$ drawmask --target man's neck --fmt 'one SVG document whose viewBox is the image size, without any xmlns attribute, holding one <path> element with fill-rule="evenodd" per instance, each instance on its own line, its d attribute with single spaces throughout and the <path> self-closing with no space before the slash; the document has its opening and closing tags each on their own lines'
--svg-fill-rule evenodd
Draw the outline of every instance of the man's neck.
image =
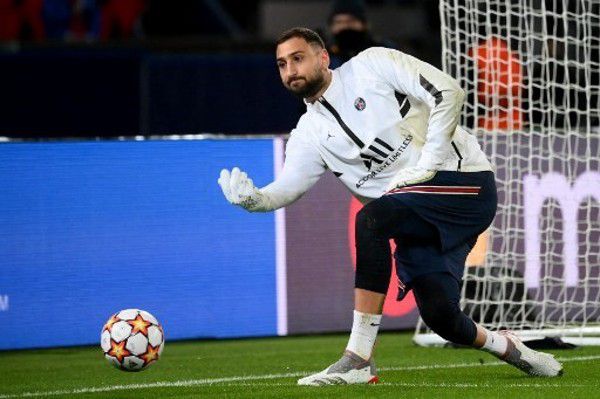
<svg viewBox="0 0 600 399">
<path fill-rule="evenodd" d="M 306 102 L 313 104 L 311 103 L 313 103 L 322 96 L 324 92 L 328 89 L 331 84 L 332 78 L 332 70 L 328 69 L 322 86 L 318 92 L 314 95 L 310 97 L 305 98 Z"/>
</svg>

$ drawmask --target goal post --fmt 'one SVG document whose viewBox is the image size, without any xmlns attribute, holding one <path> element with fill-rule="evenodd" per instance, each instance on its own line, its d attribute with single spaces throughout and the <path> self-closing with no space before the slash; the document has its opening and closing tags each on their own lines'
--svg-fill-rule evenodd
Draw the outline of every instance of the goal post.
<svg viewBox="0 0 600 399">
<path fill-rule="evenodd" d="M 456 78 L 468 95 L 461 117 L 461 125 L 476 136 L 495 168 L 499 202 L 496 218 L 488 233 L 484 260 L 465 269 L 461 300 L 464 311 L 477 322 L 492 330 L 511 329 L 526 340 L 556 335 L 569 343 L 600 346 L 600 1 L 590 0 L 440 0 L 443 70 Z M 445 342 L 429 330 L 420 319 L 413 339 L 419 345 L 439 345 Z"/>
</svg>

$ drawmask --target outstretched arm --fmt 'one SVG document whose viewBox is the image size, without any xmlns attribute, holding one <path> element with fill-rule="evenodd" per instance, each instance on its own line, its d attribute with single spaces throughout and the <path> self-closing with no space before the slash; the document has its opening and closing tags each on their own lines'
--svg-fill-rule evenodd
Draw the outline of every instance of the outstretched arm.
<svg viewBox="0 0 600 399">
<path fill-rule="evenodd" d="M 274 182 L 260 189 L 256 187 L 247 174 L 236 167 L 230 172 L 226 169 L 222 170 L 218 181 L 227 200 L 231 203 L 242 207 L 251 212 L 268 212 L 289 205 L 298 199 L 315 184 L 326 169 L 317 151 L 307 142 L 297 134 L 292 133 L 286 147 L 286 158 L 283 169 Z"/>
<path fill-rule="evenodd" d="M 220 176 L 218 182 L 221 187 L 225 197 L 231 204 L 238 205 L 247 210 L 253 212 L 265 212 L 274 209 L 271 204 L 268 196 L 265 196 L 254 184 L 252 180 L 247 176 L 246 172 L 241 171 L 237 166 L 230 171 L 226 169 L 221 170 Z"/>
</svg>

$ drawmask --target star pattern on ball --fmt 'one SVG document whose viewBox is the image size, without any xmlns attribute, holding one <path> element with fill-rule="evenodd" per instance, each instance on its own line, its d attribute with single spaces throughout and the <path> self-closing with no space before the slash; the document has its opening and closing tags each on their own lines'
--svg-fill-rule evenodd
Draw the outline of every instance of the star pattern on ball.
<svg viewBox="0 0 600 399">
<path fill-rule="evenodd" d="M 153 347 L 152 345 L 148 345 L 147 350 L 147 352 L 143 355 L 141 357 L 144 362 L 144 364 L 148 364 L 157 360 L 158 360 L 159 354 L 159 350 L 160 346 Z"/>
<path fill-rule="evenodd" d="M 148 328 L 153 324 L 143 319 L 141 315 L 138 314 L 135 319 L 131 320 L 130 319 L 127 323 L 132 327 L 131 335 L 141 332 L 145 335 L 148 335 Z"/>
<path fill-rule="evenodd" d="M 116 315 L 115 313 L 106 323 L 104 326 L 103 332 L 105 330 L 110 330 L 114 324 L 121 320 Z"/>
<path fill-rule="evenodd" d="M 118 343 L 113 340 L 111 340 L 111 348 L 107 353 L 111 356 L 115 357 L 119 362 L 120 363 L 122 362 L 124 357 L 132 355 L 130 354 L 132 353 L 125 348 L 126 342 L 127 341 L 123 341 L 119 343 Z"/>
</svg>

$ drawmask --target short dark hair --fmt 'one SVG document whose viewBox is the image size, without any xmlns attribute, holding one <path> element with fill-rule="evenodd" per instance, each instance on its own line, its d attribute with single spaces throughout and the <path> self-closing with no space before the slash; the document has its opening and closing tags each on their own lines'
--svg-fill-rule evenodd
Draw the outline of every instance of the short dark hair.
<svg viewBox="0 0 600 399">
<path fill-rule="evenodd" d="M 304 39 L 307 43 L 316 45 L 321 48 L 325 49 L 325 44 L 322 38 L 314 31 L 310 29 L 302 27 L 297 27 L 287 30 L 280 35 L 276 42 L 276 46 L 278 46 L 282 43 L 287 41 L 293 38 L 300 38 Z"/>
</svg>

